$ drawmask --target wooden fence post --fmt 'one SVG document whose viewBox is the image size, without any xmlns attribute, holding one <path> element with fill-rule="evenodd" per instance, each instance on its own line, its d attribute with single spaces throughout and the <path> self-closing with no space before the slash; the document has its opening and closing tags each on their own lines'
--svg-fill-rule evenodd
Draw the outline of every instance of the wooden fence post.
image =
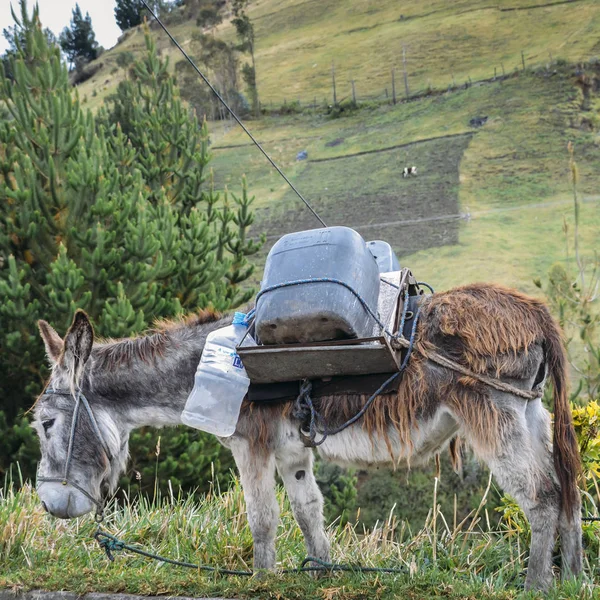
<svg viewBox="0 0 600 600">
<path fill-rule="evenodd" d="M 357 105 L 356 104 L 356 97 L 355 86 L 355 82 L 352 78 L 351 82 L 352 88 L 352 92 L 353 104 Z"/>
<path fill-rule="evenodd" d="M 336 106 L 337 104 L 336 88 L 335 73 L 335 67 L 333 59 L 332 61 L 332 78 L 333 98 L 333 105 Z"/>
<path fill-rule="evenodd" d="M 522 63 L 523 70 L 525 70 L 525 64 L 524 53 L 525 52 L 521 51 Z"/>
<path fill-rule="evenodd" d="M 395 106 L 396 103 L 396 97 L 395 78 L 395 72 L 393 68 L 392 69 L 391 73 L 392 77 L 392 101 Z"/>
<path fill-rule="evenodd" d="M 405 92 L 407 100 L 408 100 L 409 96 L 409 92 L 408 79 L 406 65 L 406 49 L 404 43 L 403 45 L 403 72 L 404 76 Z"/>
</svg>

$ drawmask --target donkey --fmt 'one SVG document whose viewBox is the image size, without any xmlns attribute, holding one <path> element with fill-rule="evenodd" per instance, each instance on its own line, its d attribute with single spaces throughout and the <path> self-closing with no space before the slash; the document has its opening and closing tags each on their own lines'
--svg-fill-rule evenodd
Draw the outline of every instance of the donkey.
<svg viewBox="0 0 600 600">
<path fill-rule="evenodd" d="M 525 587 L 546 590 L 552 583 L 552 551 L 557 534 L 561 535 L 563 576 L 577 576 L 582 570 L 581 500 L 577 484 L 580 462 L 566 391 L 567 366 L 559 329 L 542 302 L 501 286 L 476 284 L 422 298 L 413 354 L 395 392 L 379 396 L 359 422 L 329 438 L 317 449 L 322 457 L 344 465 L 419 464 L 448 447 L 456 453 L 455 441 L 459 435 L 490 468 L 500 485 L 518 501 L 531 525 L 531 546 Z M 151 334 L 136 338 L 95 342 L 92 326 L 84 311 L 78 311 L 63 341 L 49 324 L 40 320 L 39 327 L 52 368 L 48 386 L 36 403 L 34 424 L 42 443 L 37 492 L 45 509 L 58 518 L 72 518 L 94 510 L 115 487 L 128 459 L 128 436 L 135 427 L 177 425 L 187 397 L 193 386 L 194 376 L 208 333 L 232 321 L 205 311 L 181 321 L 160 323 Z M 329 561 L 330 545 L 324 529 L 323 500 L 313 474 L 313 452 L 303 441 L 301 420 L 293 413 L 292 402 L 260 406 L 244 402 L 235 435 L 220 441 L 232 452 L 240 473 L 254 545 L 255 569 L 275 568 L 275 535 L 279 515 L 275 492 L 275 470 L 280 473 L 310 556 Z M 462 374 L 426 359 L 432 349 L 469 369 L 470 373 L 486 375 L 522 390 L 542 390 L 547 378 L 552 381 L 554 393 L 554 441 L 551 445 L 550 417 L 539 396 L 530 400 L 490 387 L 476 377 Z M 362 407 L 366 397 L 355 395 L 336 395 L 314 400 L 327 425 L 333 427 L 345 422 Z"/>
</svg>

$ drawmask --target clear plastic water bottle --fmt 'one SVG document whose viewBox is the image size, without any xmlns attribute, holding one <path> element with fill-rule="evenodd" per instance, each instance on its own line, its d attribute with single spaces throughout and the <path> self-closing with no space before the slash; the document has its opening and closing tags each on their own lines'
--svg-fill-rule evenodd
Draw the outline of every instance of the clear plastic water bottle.
<svg viewBox="0 0 600 600">
<path fill-rule="evenodd" d="M 243 398 L 247 392 L 250 382 L 236 349 L 248 330 L 245 313 L 236 312 L 230 326 L 213 331 L 208 335 L 199 365 L 195 377 L 195 385 L 187 400 L 181 419 L 183 424 L 223 437 L 231 436 L 235 431 Z M 256 344 L 253 339 L 248 335 L 244 343 Z"/>
</svg>

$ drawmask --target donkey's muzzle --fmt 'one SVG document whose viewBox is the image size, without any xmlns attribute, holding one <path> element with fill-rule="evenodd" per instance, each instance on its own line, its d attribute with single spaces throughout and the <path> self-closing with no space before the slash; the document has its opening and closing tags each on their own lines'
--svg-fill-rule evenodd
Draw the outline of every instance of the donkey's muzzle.
<svg viewBox="0 0 600 600">
<path fill-rule="evenodd" d="M 95 506 L 91 500 L 72 486 L 53 482 L 46 482 L 38 486 L 37 492 L 44 510 L 54 517 L 64 519 L 71 519 L 81 516 L 94 510 Z"/>
</svg>

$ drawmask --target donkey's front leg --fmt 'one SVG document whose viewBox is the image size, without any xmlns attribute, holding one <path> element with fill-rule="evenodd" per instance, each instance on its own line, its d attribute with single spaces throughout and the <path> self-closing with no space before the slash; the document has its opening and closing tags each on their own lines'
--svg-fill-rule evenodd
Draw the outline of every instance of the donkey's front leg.
<svg viewBox="0 0 600 600">
<path fill-rule="evenodd" d="M 313 451 L 303 446 L 297 434 L 286 436 L 286 443 L 277 449 L 276 454 L 277 469 L 283 481 L 297 522 L 304 536 L 308 555 L 319 559 L 328 562 L 330 558 L 330 544 L 324 530 L 323 505 L 323 497 L 314 477 L 313 468 Z"/>
<path fill-rule="evenodd" d="M 275 539 L 279 514 L 279 506 L 276 499 L 274 474 L 275 470 L 275 462 L 273 453 L 266 449 L 258 452 L 252 451 L 248 442 L 242 438 L 233 437 L 228 442 L 239 471 L 247 509 L 248 520 L 254 543 L 254 569 L 275 569 Z"/>
</svg>

